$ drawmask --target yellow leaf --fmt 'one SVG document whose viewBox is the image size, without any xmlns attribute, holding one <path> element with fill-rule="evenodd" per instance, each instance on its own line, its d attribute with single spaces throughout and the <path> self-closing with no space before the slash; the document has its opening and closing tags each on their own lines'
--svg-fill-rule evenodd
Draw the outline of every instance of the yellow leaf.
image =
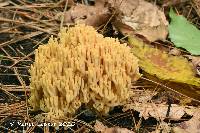
<svg viewBox="0 0 200 133">
<path fill-rule="evenodd" d="M 173 56 L 166 53 L 156 48 L 153 48 L 144 43 L 140 40 L 134 37 L 129 37 L 129 42 L 132 46 L 133 48 L 132 50 L 133 54 L 139 58 L 139 66 L 140 66 L 142 70 L 163 80 L 168 80 L 170 81 L 184 83 L 197 86 L 200 86 L 200 78 L 195 77 L 195 72 L 192 65 L 188 60 L 181 56 Z"/>
</svg>

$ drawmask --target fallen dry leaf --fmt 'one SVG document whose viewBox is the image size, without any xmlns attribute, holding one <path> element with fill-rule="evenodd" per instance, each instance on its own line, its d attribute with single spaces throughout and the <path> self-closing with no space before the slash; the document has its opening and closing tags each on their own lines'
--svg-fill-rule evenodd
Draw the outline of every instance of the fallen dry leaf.
<svg viewBox="0 0 200 133">
<path fill-rule="evenodd" d="M 196 70 L 196 74 L 200 76 L 200 57 L 198 56 L 199 57 L 194 57 L 192 58 L 192 62 Z"/>
<path fill-rule="evenodd" d="M 169 53 L 169 54 L 177 56 L 181 55 L 181 53 L 180 49 L 176 48 L 174 48 L 170 50 Z"/>
<path fill-rule="evenodd" d="M 144 117 L 144 119 L 148 119 L 149 117 L 153 117 L 157 119 L 158 120 L 164 120 L 165 118 L 169 118 L 175 120 L 180 120 L 180 118 L 186 113 L 190 111 L 188 110 L 192 111 L 190 113 L 190 115 L 193 110 L 194 111 L 192 107 L 180 106 L 181 105 L 172 104 L 169 111 L 169 105 L 168 105 L 165 103 L 156 104 L 154 103 L 135 103 L 137 102 L 130 104 L 126 104 L 123 109 L 123 111 L 126 111 L 132 109 L 137 111 L 140 112 L 140 117 Z"/>
<path fill-rule="evenodd" d="M 189 55 L 187 56 L 191 61 L 192 59 L 192 64 L 193 64 L 195 71 L 196 69 L 196 74 L 200 76 L 200 56 L 193 56 Z"/>
<path fill-rule="evenodd" d="M 133 48 L 132 53 L 141 60 L 139 60 L 139 65 L 141 69 L 148 73 L 148 74 L 153 75 L 160 79 L 180 83 L 185 83 L 191 85 L 193 85 L 199 87 L 200 85 L 200 78 L 196 77 L 196 74 L 193 68 L 193 65 L 188 60 L 181 56 L 173 56 L 168 54 L 164 51 L 162 51 L 159 49 L 151 47 L 146 43 L 145 43 L 141 40 L 135 37 L 129 37 L 129 42 Z M 200 90 L 198 89 L 195 91 L 197 92 Z"/>
<path fill-rule="evenodd" d="M 148 27 L 145 29 L 143 29 L 143 28 L 135 33 L 142 35 L 148 39 L 148 40 L 152 42 L 158 40 L 165 40 L 166 38 L 168 33 L 167 26 L 163 24 L 159 25 L 161 26 Z"/>
<path fill-rule="evenodd" d="M 111 15 L 110 12 L 106 6 L 104 6 L 104 2 L 99 1 L 94 5 L 96 6 L 91 6 L 80 4 L 76 4 L 78 5 L 73 6 L 66 12 L 64 14 L 64 24 L 79 23 L 84 23 L 84 24 L 92 26 L 97 27 L 101 25 L 106 23 L 109 19 Z M 59 19 L 63 14 L 63 13 L 59 13 L 56 18 Z"/>
<path fill-rule="evenodd" d="M 198 109 L 193 115 L 193 117 L 188 121 L 182 122 L 179 126 L 174 129 L 174 133 L 182 133 L 182 131 L 189 133 L 191 132 L 194 133 L 200 133 L 200 110 Z"/>
<path fill-rule="evenodd" d="M 132 109 L 139 112 L 140 113 L 140 117 L 144 117 L 144 119 L 148 119 L 149 117 L 153 117 L 157 119 L 158 120 L 164 120 L 165 118 L 169 118 L 175 120 L 180 120 L 183 115 L 187 114 L 192 116 L 196 112 L 197 108 L 190 106 L 183 106 L 175 104 L 171 104 L 169 109 L 169 105 L 165 102 L 168 102 L 162 99 L 163 98 L 159 98 L 156 100 L 152 100 L 152 97 L 156 95 L 158 93 L 148 90 L 137 90 L 137 89 L 130 93 L 131 95 L 130 99 L 126 101 L 123 105 L 123 110 L 124 112 Z M 153 102 L 148 102 L 151 101 Z"/>
<path fill-rule="evenodd" d="M 117 9 L 123 13 L 123 15 L 127 16 L 131 16 L 133 13 L 132 11 L 136 9 L 139 4 L 139 0 L 105 0 L 105 2 L 108 2 L 111 6 L 112 7 L 116 8 Z"/>
<path fill-rule="evenodd" d="M 192 59 L 192 63 L 193 63 L 196 70 L 196 74 L 200 76 L 200 57 L 195 57 Z"/>
<path fill-rule="evenodd" d="M 166 19 L 164 12 L 160 11 L 157 6 L 143 0 L 133 0 L 135 1 L 129 0 L 122 0 L 124 1 L 118 0 L 107 0 L 112 4 L 110 5 L 115 6 L 116 9 L 118 6 L 121 13 L 122 14 L 118 16 L 116 20 L 118 25 L 114 25 L 123 33 L 124 29 L 123 28 L 125 27 L 120 27 L 119 24 L 119 20 L 122 24 L 130 26 L 131 27 L 135 34 L 139 34 L 142 35 L 152 42 L 156 40 L 165 40 L 167 36 L 168 32 L 167 25 L 168 27 L 168 22 Z M 119 5 L 114 4 L 112 3 L 116 3 Z"/>
<path fill-rule="evenodd" d="M 97 120 L 94 126 L 96 132 L 107 133 L 134 133 L 134 132 L 125 128 L 115 127 L 108 128 L 108 127 L 103 125 L 100 121 Z"/>
<path fill-rule="evenodd" d="M 175 127 L 172 129 L 173 133 L 189 133 L 183 129 L 182 129 L 178 127 Z"/>
</svg>

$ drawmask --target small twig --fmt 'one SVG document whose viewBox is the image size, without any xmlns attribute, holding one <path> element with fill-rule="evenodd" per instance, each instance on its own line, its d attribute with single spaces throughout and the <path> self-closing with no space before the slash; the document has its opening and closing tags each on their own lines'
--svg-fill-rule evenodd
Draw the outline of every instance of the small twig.
<svg viewBox="0 0 200 133">
<path fill-rule="evenodd" d="M 0 73 L 0 76 L 16 76 L 16 74 L 10 74 L 6 73 L 4 74 Z M 29 75 L 25 75 L 21 74 L 18 76 L 27 77 L 31 77 Z"/>
<path fill-rule="evenodd" d="M 3 88 L 5 88 L 4 85 L 3 86 L 0 82 L 0 89 L 4 91 L 7 95 L 17 100 L 18 100 L 22 99 L 9 92 L 5 89 Z"/>
<path fill-rule="evenodd" d="M 16 59 L 15 59 L 11 56 L 10 55 L 4 48 L 1 48 L 2 50 L 7 56 L 2 56 L 3 58 L 7 58 L 13 60 L 11 61 L 16 61 Z"/>
<path fill-rule="evenodd" d="M 192 7 L 190 7 L 190 9 L 188 13 L 186 18 L 188 19 L 191 13 L 192 9 Z"/>
<path fill-rule="evenodd" d="M 61 16 L 61 17 L 60 30 L 63 26 L 63 24 L 66 11 L 67 10 L 68 0 L 66 0 L 66 1 L 63 13 Z"/>
<path fill-rule="evenodd" d="M 39 42 L 33 39 L 30 39 L 36 43 L 36 45 L 32 47 L 34 48 L 37 47 L 39 45 L 43 45 L 43 43 L 42 42 L 46 40 L 46 39 L 50 37 L 50 35 L 46 35 L 44 38 L 39 41 Z"/>
</svg>

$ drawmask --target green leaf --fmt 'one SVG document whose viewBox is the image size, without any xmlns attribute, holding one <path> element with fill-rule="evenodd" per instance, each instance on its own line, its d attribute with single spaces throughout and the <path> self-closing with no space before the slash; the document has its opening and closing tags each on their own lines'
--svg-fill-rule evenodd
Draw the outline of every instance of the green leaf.
<svg viewBox="0 0 200 133">
<path fill-rule="evenodd" d="M 200 30 L 199 30 L 193 25 L 184 17 L 180 15 L 178 15 L 172 10 L 174 9 L 170 9 L 170 11 L 169 15 L 171 19 L 171 22 L 169 26 L 169 37 L 176 47 L 180 47 L 185 49 L 191 53 L 191 54 L 196 55 L 200 55 Z"/>
</svg>

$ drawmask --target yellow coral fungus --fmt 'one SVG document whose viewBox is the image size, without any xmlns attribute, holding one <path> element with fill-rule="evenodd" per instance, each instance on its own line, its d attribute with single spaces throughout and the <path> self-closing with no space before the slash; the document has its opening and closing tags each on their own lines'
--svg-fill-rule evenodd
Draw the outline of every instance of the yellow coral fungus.
<svg viewBox="0 0 200 133">
<path fill-rule="evenodd" d="M 40 46 L 35 52 L 35 61 L 30 70 L 31 78 L 31 82 L 30 87 L 31 91 L 31 95 L 29 102 L 34 109 L 41 109 L 50 114 L 54 114 L 54 117 L 58 118 L 67 115 L 72 115 L 80 107 L 81 103 L 87 103 L 92 101 L 94 107 L 99 111 L 105 113 L 109 111 L 109 108 L 114 106 L 119 105 L 129 97 L 129 92 L 131 87 L 131 83 L 137 80 L 140 76 L 138 69 L 138 59 L 130 52 L 130 48 L 125 45 L 127 44 L 122 44 L 116 39 L 105 37 L 95 31 L 92 27 L 83 25 L 78 25 L 67 30 L 62 28 L 58 39 L 50 38 L 48 44 Z"/>
<path fill-rule="evenodd" d="M 175 56 L 169 55 L 165 52 L 162 51 L 158 49 L 149 47 L 149 46 L 138 39 L 134 38 L 135 37 L 130 37 L 129 40 L 130 44 L 134 47 L 132 51 L 134 55 L 138 57 L 139 59 L 139 65 L 143 70 L 152 75 L 154 75 L 161 79 L 166 80 L 174 81 L 175 82 L 186 83 L 191 85 L 200 86 L 200 78 L 195 77 L 195 72 L 191 63 L 187 62 L 189 61 L 183 57 L 179 56 Z"/>
</svg>

